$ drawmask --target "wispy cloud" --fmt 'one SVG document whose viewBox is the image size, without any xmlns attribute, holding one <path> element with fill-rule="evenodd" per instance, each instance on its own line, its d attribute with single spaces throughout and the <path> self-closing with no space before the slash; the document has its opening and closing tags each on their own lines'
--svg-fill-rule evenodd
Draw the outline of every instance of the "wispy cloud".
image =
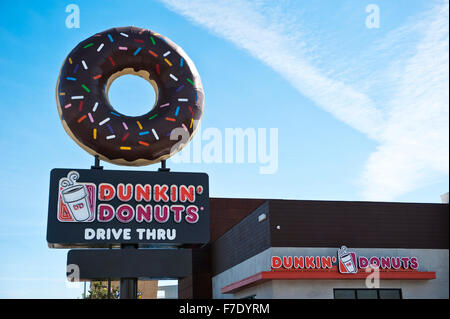
<svg viewBox="0 0 450 319">
<path fill-rule="evenodd" d="M 170 8 L 197 23 L 207 28 L 216 34 L 234 43 L 265 63 L 286 78 L 296 88 L 303 94 L 344 122 L 372 137 L 377 136 L 377 124 L 381 119 L 381 115 L 376 109 L 369 97 L 341 82 L 328 77 L 311 63 L 307 55 L 307 50 L 303 41 L 298 41 L 298 34 L 291 32 L 294 28 L 285 22 L 281 13 L 270 19 L 265 15 L 266 9 L 260 2 L 249 2 L 240 0 L 222 1 L 191 1 L 163 0 Z"/>
<path fill-rule="evenodd" d="M 392 71 L 387 74 L 390 81 L 386 85 L 391 85 L 393 94 L 387 100 L 387 120 L 379 140 L 381 144 L 368 160 L 364 174 L 365 189 L 364 194 L 366 198 L 394 198 L 419 186 L 424 186 L 440 174 L 448 175 L 449 161 L 449 59 L 449 44 L 448 31 L 449 7 L 448 2 L 442 2 L 417 22 L 423 35 L 421 39 L 416 45 L 413 56 L 406 60 L 401 69 Z M 403 28 L 398 31 L 406 37 L 409 30 L 418 30 L 412 25 L 408 28 Z"/>
<path fill-rule="evenodd" d="M 361 178 L 364 198 L 368 200 L 391 200 L 428 182 L 434 176 L 448 173 L 449 151 L 448 128 L 448 1 L 439 1 L 433 10 L 422 15 L 418 21 L 410 22 L 388 34 L 386 38 L 375 46 L 372 52 L 374 56 L 389 51 L 393 39 L 411 37 L 412 32 L 421 33 L 413 36 L 416 42 L 409 42 L 399 50 L 414 49 L 406 60 L 404 53 L 394 57 L 390 64 L 372 78 L 336 76 L 319 68 L 320 56 L 308 49 L 316 45 L 314 32 L 309 32 L 305 26 L 277 6 L 260 1 L 228 0 L 204 0 L 200 1 L 162 0 L 169 8 L 247 51 L 282 75 L 302 94 L 343 122 L 379 142 L 379 147 L 369 158 Z M 359 73 L 353 66 L 341 61 L 336 69 L 352 69 L 354 75 Z M 373 88 L 383 88 L 380 92 Z M 362 75 L 366 70 L 360 70 Z"/>
</svg>

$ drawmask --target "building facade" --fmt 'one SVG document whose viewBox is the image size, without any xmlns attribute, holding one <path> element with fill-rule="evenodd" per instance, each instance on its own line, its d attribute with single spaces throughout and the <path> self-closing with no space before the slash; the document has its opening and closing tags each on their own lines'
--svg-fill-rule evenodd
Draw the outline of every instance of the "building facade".
<svg viewBox="0 0 450 319">
<path fill-rule="evenodd" d="M 211 198 L 211 241 L 205 248 L 193 250 L 193 275 L 179 280 L 178 293 L 179 298 L 288 298 L 313 299 L 332 298 L 449 298 L 448 231 L 449 227 L 448 204 L 321 201 Z"/>
</svg>

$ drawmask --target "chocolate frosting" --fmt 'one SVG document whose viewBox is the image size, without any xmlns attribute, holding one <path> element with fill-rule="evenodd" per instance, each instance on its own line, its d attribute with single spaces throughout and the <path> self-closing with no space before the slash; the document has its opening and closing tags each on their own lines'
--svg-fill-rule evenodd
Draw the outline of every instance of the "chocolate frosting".
<svg viewBox="0 0 450 319">
<path fill-rule="evenodd" d="M 56 99 L 61 120 L 66 131 L 81 147 L 93 155 L 98 155 L 102 160 L 121 165 L 145 165 L 158 162 L 169 157 L 181 149 L 193 136 L 200 123 L 204 106 L 204 94 L 200 78 L 193 63 L 183 50 L 170 40 L 150 30 L 133 27 L 111 28 L 95 35 L 78 44 L 70 53 L 64 62 L 58 78 Z M 112 79 L 119 75 L 128 73 L 139 75 L 156 84 L 157 101 L 153 109 L 141 116 L 131 117 L 116 111 L 108 100 L 107 91 Z M 170 138 L 171 132 L 174 137 Z"/>
</svg>

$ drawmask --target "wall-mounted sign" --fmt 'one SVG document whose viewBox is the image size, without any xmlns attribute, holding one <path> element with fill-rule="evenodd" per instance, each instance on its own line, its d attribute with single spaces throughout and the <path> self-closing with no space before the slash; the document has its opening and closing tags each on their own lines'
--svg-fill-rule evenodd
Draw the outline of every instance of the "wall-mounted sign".
<svg viewBox="0 0 450 319">
<path fill-rule="evenodd" d="M 360 270 L 368 268 L 371 264 L 381 269 L 396 270 L 407 270 L 405 269 L 417 270 L 419 266 L 417 257 L 411 257 L 387 256 L 379 257 L 373 256 L 369 257 L 365 256 L 357 256 L 355 252 L 349 251 L 346 246 L 342 246 L 337 252 L 337 256 L 272 256 L 271 263 L 271 268 L 273 269 L 306 270 L 304 269 L 312 270 L 316 269 L 321 270 L 336 268 L 341 274 L 356 274 Z"/>
<path fill-rule="evenodd" d="M 191 244 L 202 244 L 209 241 L 209 200 L 208 175 L 203 173 L 146 172 L 138 171 L 67 169 L 52 169 L 50 180 L 50 193 L 47 236 L 49 247 L 76 247 L 103 246 L 123 244 L 168 244 L 172 245 Z"/>
</svg>

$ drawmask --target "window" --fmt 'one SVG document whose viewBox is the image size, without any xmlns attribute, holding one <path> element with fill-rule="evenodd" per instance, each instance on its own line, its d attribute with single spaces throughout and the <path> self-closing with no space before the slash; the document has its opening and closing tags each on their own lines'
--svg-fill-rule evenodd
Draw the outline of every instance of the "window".
<svg viewBox="0 0 450 319">
<path fill-rule="evenodd" d="M 357 290 L 356 291 L 356 295 L 357 299 L 378 299 L 378 291 L 373 289 L 359 289 Z"/>
<path fill-rule="evenodd" d="M 399 289 L 380 289 L 379 294 L 379 299 L 402 299 L 401 292 L 401 290 Z"/>
<path fill-rule="evenodd" d="M 334 299 L 356 299 L 356 290 L 354 289 L 334 289 Z"/>
<path fill-rule="evenodd" d="M 334 289 L 334 299 L 402 299 L 401 289 Z"/>
</svg>

